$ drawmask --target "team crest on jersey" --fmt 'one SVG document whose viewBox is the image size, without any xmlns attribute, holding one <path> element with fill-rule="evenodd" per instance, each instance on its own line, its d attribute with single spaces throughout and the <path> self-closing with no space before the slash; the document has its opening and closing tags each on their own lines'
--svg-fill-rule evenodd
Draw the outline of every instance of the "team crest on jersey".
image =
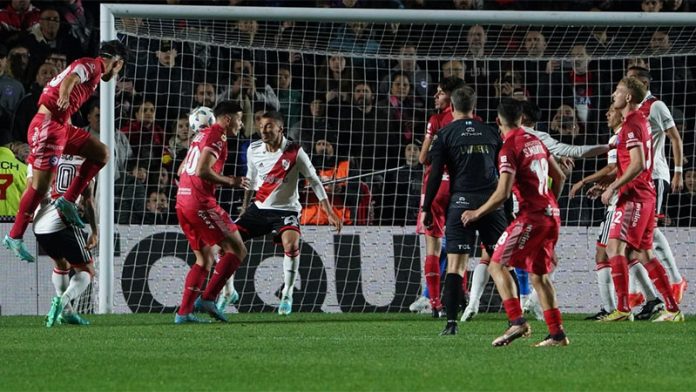
<svg viewBox="0 0 696 392">
<path fill-rule="evenodd" d="M 225 134 L 222 134 L 221 137 L 221 139 L 223 142 L 227 141 L 227 138 Z"/>
<path fill-rule="evenodd" d="M 503 163 L 507 163 L 507 156 L 503 155 L 501 155 L 500 158 L 500 162 Z"/>
<path fill-rule="evenodd" d="M 282 165 L 283 169 L 287 171 L 288 170 L 290 166 L 290 162 L 286 159 L 283 159 L 281 162 L 281 167 Z"/>
<path fill-rule="evenodd" d="M 56 166 L 58 164 L 59 158 L 58 156 L 52 156 L 49 160 L 50 165 L 52 166 Z"/>
</svg>

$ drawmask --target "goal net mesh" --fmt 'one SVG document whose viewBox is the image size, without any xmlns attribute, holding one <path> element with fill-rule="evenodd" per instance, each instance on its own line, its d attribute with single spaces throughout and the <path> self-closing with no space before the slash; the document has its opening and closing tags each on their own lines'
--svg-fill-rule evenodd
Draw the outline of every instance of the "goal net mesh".
<svg viewBox="0 0 696 392">
<path fill-rule="evenodd" d="M 301 311 L 403 311 L 421 294 L 424 244 L 415 231 L 424 168 L 417 160 L 440 79 L 451 76 L 461 77 L 478 92 L 476 114 L 489 123 L 495 122 L 495 109 L 500 97 L 511 96 L 536 102 L 542 113 L 537 128 L 570 145 L 606 144 L 610 134 L 605 118 L 614 87 L 631 64 L 649 67 L 653 78 L 650 90 L 668 105 L 684 140 L 685 157 L 692 163 L 695 151 L 693 132 L 695 28 L 689 27 L 605 27 L 364 23 L 188 20 L 182 19 L 116 18 L 117 37 L 131 49 L 131 56 L 116 90 L 116 176 L 115 211 L 117 230 L 115 311 L 170 312 L 178 303 L 188 267 L 195 261 L 174 215 L 177 169 L 186 152 L 190 135 L 187 118 L 193 108 L 227 99 L 238 100 L 244 109 L 244 129 L 238 138 L 230 138 L 226 174 L 244 175 L 247 145 L 258 137 L 255 119 L 265 110 L 278 110 L 284 115 L 286 135 L 301 144 L 311 158 L 347 228 L 340 235 L 330 230 L 310 190 L 300 183 L 303 206 L 303 246 L 294 306 Z M 582 196 L 568 199 L 568 189 L 575 181 L 605 165 L 606 158 L 578 160 L 560 199 L 563 223 L 585 241 L 564 246 L 560 263 L 578 274 L 560 275 L 561 282 L 595 296 L 570 310 L 588 310 L 597 303 L 593 272 L 594 234 L 604 215 L 602 204 Z M 275 248 L 270 237 L 250 242 L 250 257 L 234 278 L 240 294 L 239 311 L 274 311 L 282 284 L 282 249 Z M 668 199 L 668 225 L 691 226 L 693 200 L 677 193 Z M 219 201 L 234 219 L 239 213 L 242 192 L 220 188 Z M 500 304 L 490 285 L 481 302 L 482 310 L 498 311 Z M 666 143 L 666 161 L 672 162 L 671 143 Z M 478 261 L 478 254 L 470 261 L 470 272 Z"/>
</svg>

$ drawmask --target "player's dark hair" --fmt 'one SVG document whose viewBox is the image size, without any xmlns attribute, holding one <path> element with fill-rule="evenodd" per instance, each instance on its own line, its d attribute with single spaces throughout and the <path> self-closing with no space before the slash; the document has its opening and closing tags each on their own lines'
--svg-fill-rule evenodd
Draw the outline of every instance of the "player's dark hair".
<svg viewBox="0 0 696 392">
<path fill-rule="evenodd" d="M 464 86 L 455 90 L 451 93 L 450 98 L 452 104 L 455 110 L 462 113 L 466 113 L 471 112 L 474 110 L 476 103 L 476 93 L 473 88 L 468 86 Z"/>
<path fill-rule="evenodd" d="M 109 58 L 119 57 L 125 61 L 127 61 L 129 52 L 125 45 L 116 39 L 117 40 L 113 40 L 102 42 L 100 47 L 99 54 L 100 57 Z"/>
<path fill-rule="evenodd" d="M 438 87 L 447 94 L 452 94 L 456 90 L 465 86 L 466 85 L 465 81 L 458 77 L 448 77 L 443 79 L 439 82 Z"/>
<path fill-rule="evenodd" d="M 540 121 L 542 117 L 542 112 L 540 108 L 533 102 L 528 100 L 520 102 L 522 109 L 522 114 L 525 116 L 524 123 L 530 125 L 534 124 Z"/>
<path fill-rule="evenodd" d="M 235 115 L 239 112 L 243 111 L 239 103 L 232 101 L 228 100 L 226 101 L 222 101 L 217 104 L 213 109 L 213 113 L 216 118 L 220 116 L 227 115 Z"/>
<path fill-rule="evenodd" d="M 652 80 L 652 78 L 649 70 L 643 67 L 634 65 L 628 68 L 628 71 L 633 71 L 635 72 L 637 77 L 643 79 L 650 81 Z"/>
<path fill-rule="evenodd" d="M 502 98 L 497 108 L 498 116 L 504 124 L 504 125 L 512 127 L 519 123 L 523 112 L 522 109 L 521 101 L 511 98 Z"/>
<path fill-rule="evenodd" d="M 284 124 L 284 119 L 281 113 L 277 111 L 267 111 L 260 117 L 263 118 L 270 119 L 274 121 L 280 126 L 282 127 Z"/>
</svg>

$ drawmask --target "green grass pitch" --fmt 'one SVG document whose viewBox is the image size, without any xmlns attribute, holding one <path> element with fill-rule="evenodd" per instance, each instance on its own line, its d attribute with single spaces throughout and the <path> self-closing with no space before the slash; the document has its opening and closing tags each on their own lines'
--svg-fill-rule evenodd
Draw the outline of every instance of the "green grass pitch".
<svg viewBox="0 0 696 392">
<path fill-rule="evenodd" d="M 87 327 L 59 326 L 47 329 L 40 317 L 0 317 L 0 391 L 27 390 L 184 390 L 315 390 L 425 390 L 432 391 L 479 390 L 618 391 L 693 390 L 696 386 L 696 320 L 692 317 L 679 324 L 657 324 L 646 322 L 605 324 L 583 321 L 580 315 L 566 316 L 565 326 L 572 343 L 569 347 L 540 349 L 530 345 L 546 336 L 545 324 L 533 320 L 533 338 L 517 340 L 510 347 L 494 348 L 489 344 L 506 326 L 503 315 L 481 315 L 472 322 L 461 324 L 458 336 L 438 337 L 444 322 L 421 315 L 401 314 L 294 314 L 286 318 L 271 314 L 232 315 L 230 324 L 172 325 L 173 315 L 91 315 L 92 325 Z"/>
</svg>

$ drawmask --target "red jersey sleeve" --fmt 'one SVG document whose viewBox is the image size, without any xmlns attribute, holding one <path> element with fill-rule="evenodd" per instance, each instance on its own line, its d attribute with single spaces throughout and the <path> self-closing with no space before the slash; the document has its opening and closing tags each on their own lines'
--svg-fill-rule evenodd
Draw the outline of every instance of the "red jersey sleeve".
<svg viewBox="0 0 696 392">
<path fill-rule="evenodd" d="M 426 130 L 426 136 L 432 139 L 437 132 L 439 127 L 439 123 L 437 115 L 431 115 L 428 122 Z"/>
<path fill-rule="evenodd" d="M 209 133 L 204 142 L 202 150 L 208 150 L 218 159 L 221 155 L 225 146 L 226 140 L 226 136 L 217 128 L 211 129 Z"/>
<path fill-rule="evenodd" d="M 517 167 L 516 156 L 514 146 L 514 138 L 510 138 L 505 141 L 498 156 L 499 165 L 499 173 L 509 173 L 514 175 L 517 171 Z"/>
</svg>

